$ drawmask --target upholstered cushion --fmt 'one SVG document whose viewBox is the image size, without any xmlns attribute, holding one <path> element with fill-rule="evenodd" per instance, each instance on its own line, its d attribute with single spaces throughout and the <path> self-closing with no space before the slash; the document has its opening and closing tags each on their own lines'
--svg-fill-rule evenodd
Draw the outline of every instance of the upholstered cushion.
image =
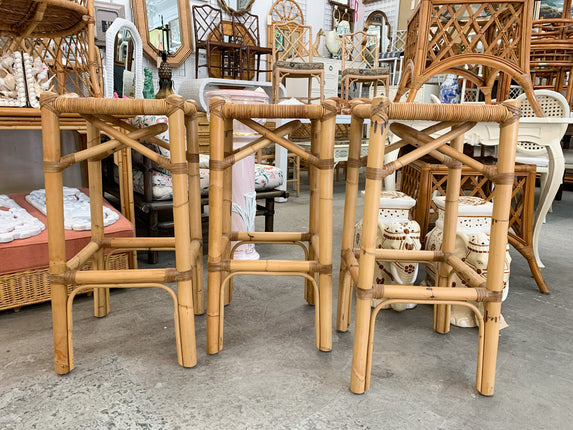
<svg viewBox="0 0 573 430">
<path fill-rule="evenodd" d="M 379 59 L 393 58 L 397 58 L 403 55 L 403 51 L 394 51 L 390 52 L 385 52 L 379 53 Z"/>
<path fill-rule="evenodd" d="M 287 68 L 299 70 L 320 70 L 324 69 L 324 63 L 316 62 L 306 62 L 284 61 L 276 61 L 273 66 L 273 68 Z"/>
<path fill-rule="evenodd" d="M 342 77 L 350 74 L 354 75 L 365 76 L 374 76 L 387 75 L 391 72 L 388 67 L 381 67 L 379 68 L 366 68 L 362 69 L 352 68 L 348 68 L 342 71 Z"/>
</svg>

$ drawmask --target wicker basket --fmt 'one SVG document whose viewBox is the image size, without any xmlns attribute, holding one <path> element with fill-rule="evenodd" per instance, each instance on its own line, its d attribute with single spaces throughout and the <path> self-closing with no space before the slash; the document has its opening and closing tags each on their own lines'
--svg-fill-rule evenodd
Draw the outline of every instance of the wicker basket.
<svg viewBox="0 0 573 430">
<path fill-rule="evenodd" d="M 51 291 L 48 276 L 48 268 L 43 268 L 0 275 L 0 311 L 48 301 L 51 300 Z M 120 253 L 111 255 L 109 262 L 110 269 L 114 270 L 129 269 L 129 264 L 128 253 Z M 83 267 L 83 270 L 89 270 L 93 268 L 93 264 L 89 263 Z M 72 289 L 70 285 L 68 293 Z"/>
</svg>

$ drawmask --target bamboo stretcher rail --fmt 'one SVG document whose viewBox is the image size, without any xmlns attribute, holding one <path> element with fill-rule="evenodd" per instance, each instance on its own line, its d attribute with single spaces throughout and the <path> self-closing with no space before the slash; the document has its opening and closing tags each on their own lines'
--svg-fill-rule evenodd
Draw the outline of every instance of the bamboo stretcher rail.
<svg viewBox="0 0 573 430">
<path fill-rule="evenodd" d="M 245 158 L 255 153 L 259 150 L 265 147 L 270 143 L 273 142 L 270 138 L 262 137 L 234 151 L 231 155 L 225 158 L 225 163 L 232 164 Z M 291 121 L 274 130 L 274 135 L 281 137 L 290 134 L 302 124 L 299 120 Z"/>
<path fill-rule="evenodd" d="M 130 284 L 134 283 L 149 282 L 170 283 L 188 279 L 191 275 L 190 272 L 186 273 L 179 272 L 175 269 L 170 268 L 166 269 L 141 269 L 117 270 L 77 271 L 68 271 L 61 275 L 50 275 L 50 279 L 54 281 L 65 282 L 71 282 L 79 284 L 110 283 L 126 283 Z"/>
<path fill-rule="evenodd" d="M 273 132 L 269 131 L 268 129 L 254 121 L 249 119 L 242 119 L 241 122 L 258 132 L 266 138 L 280 145 L 299 156 L 305 161 L 309 163 L 314 165 L 318 165 L 319 159 L 315 156 L 306 152 L 306 151 L 297 145 L 290 141 L 277 135 Z"/>
<path fill-rule="evenodd" d="M 62 170 L 76 163 L 90 159 L 101 160 L 126 146 L 115 138 L 109 141 L 71 154 L 63 156 L 60 160 L 60 164 Z M 139 129 L 127 135 L 130 138 L 136 140 L 145 138 L 156 135 L 167 130 L 167 124 L 156 124 L 143 129 Z"/>
<path fill-rule="evenodd" d="M 449 264 L 457 275 L 471 287 L 476 288 L 485 288 L 486 284 L 486 279 L 481 276 L 474 271 L 470 268 L 458 257 L 452 255 L 448 255 L 445 260 L 447 264 Z"/>
<path fill-rule="evenodd" d="M 141 129 L 137 127 L 132 125 L 124 120 L 110 115 L 98 115 L 99 118 L 114 125 L 130 132 L 134 132 Z M 145 138 L 148 142 L 159 146 L 165 149 L 169 150 L 170 148 L 169 143 L 162 140 L 154 136 L 150 136 Z M 154 124 L 153 126 L 162 125 L 166 126 L 167 128 L 167 124 Z M 152 126 L 148 126 L 143 130 L 150 128 Z M 164 131 L 168 130 L 166 128 Z M 159 134 L 160 132 L 156 133 Z"/>
<path fill-rule="evenodd" d="M 255 241 L 262 242 L 273 241 L 279 239 L 282 241 L 288 241 L 290 242 L 301 241 L 305 242 L 310 240 L 311 236 L 309 232 L 244 232 L 234 231 L 229 236 L 231 241 L 238 241 L 251 242 Z"/>
<path fill-rule="evenodd" d="M 171 170 L 171 163 L 169 159 L 155 152 L 141 143 L 109 125 L 95 116 L 87 115 L 83 115 L 87 120 L 98 128 L 103 131 L 111 137 L 134 150 L 140 153 L 158 164 L 162 167 L 168 170 Z"/>
<path fill-rule="evenodd" d="M 294 261 L 290 260 L 286 261 L 280 260 L 230 260 L 221 264 L 226 271 L 239 271 L 278 272 L 299 272 L 316 273 L 322 270 L 326 270 L 329 268 L 322 268 L 318 262 L 313 260 L 309 261 Z"/>
<path fill-rule="evenodd" d="M 175 248 L 175 239 L 172 237 L 133 237 L 131 238 L 106 238 L 101 241 L 102 246 L 106 248 L 138 248 L 144 246 L 170 248 Z"/>
<path fill-rule="evenodd" d="M 85 246 L 73 257 L 69 260 L 66 264 L 68 270 L 77 270 L 85 264 L 100 248 L 99 243 L 91 241 Z"/>
<path fill-rule="evenodd" d="M 439 301 L 444 300 L 494 302 L 501 301 L 501 293 L 488 290 L 484 287 L 476 288 L 461 288 L 439 287 L 424 286 L 402 285 L 394 285 L 388 284 L 386 285 L 377 285 L 370 291 L 362 291 L 358 290 L 357 293 L 363 295 L 376 299 L 387 298 L 394 298 L 406 300 L 410 298 L 414 300 L 432 300 Z"/>
<path fill-rule="evenodd" d="M 164 99 L 116 99 L 94 98 L 58 97 L 52 93 L 43 93 L 40 98 L 41 105 L 43 99 L 45 104 L 51 98 L 55 97 L 53 108 L 58 114 L 63 113 L 76 113 L 82 115 L 118 115 L 122 116 L 149 115 L 168 115 L 175 109 L 182 109 L 185 115 L 191 115 L 197 112 L 196 106 L 194 102 L 189 100 L 184 100 L 180 95 L 171 95 Z"/>
</svg>

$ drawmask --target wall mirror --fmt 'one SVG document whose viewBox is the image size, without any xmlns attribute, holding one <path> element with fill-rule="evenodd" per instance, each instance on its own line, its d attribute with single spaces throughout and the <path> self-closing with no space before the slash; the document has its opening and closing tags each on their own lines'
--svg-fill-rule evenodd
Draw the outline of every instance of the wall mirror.
<svg viewBox="0 0 573 430">
<path fill-rule="evenodd" d="M 166 62 L 173 67 L 179 67 L 192 51 L 190 12 L 189 0 L 132 0 L 134 16 L 134 20 L 142 39 L 144 53 L 155 62 L 160 56 L 160 51 L 168 49 L 169 55 Z"/>
<path fill-rule="evenodd" d="M 218 0 L 218 4 L 223 10 L 229 14 L 233 14 L 240 15 L 246 12 L 249 12 L 255 0 Z"/>
<path fill-rule="evenodd" d="M 142 98 L 143 80 L 142 47 L 142 41 L 134 23 L 118 17 L 106 31 L 106 55 L 104 79 L 105 79 L 104 92 L 105 97 L 112 98 L 114 91 L 120 97 L 126 96 L 129 97 Z"/>
<path fill-rule="evenodd" d="M 354 31 L 354 10 L 349 7 L 349 1 L 337 1 L 329 0 L 329 2 L 332 6 L 332 28 L 340 35 L 345 33 Z"/>
<path fill-rule="evenodd" d="M 375 10 L 367 18 L 365 22 L 365 30 L 370 34 L 376 35 L 378 43 L 378 49 L 379 53 L 387 52 L 392 50 L 392 43 L 391 28 L 386 15 L 383 11 Z"/>
</svg>

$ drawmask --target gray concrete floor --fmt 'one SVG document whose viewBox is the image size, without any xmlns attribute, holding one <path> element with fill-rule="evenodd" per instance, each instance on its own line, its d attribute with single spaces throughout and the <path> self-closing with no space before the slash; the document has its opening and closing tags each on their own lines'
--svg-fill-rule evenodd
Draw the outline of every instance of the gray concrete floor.
<svg viewBox="0 0 573 430">
<path fill-rule="evenodd" d="M 91 297 L 80 297 L 74 305 L 74 346 L 76 367 L 69 375 L 57 376 L 53 370 L 50 304 L 27 307 L 19 312 L 0 312 L 0 429 L 56 428 L 97 428 L 300 429 L 391 428 L 450 429 L 564 429 L 573 427 L 573 365 L 572 326 L 573 271 L 570 264 L 572 232 L 573 192 L 565 192 L 561 202 L 556 202 L 542 230 L 541 254 L 547 267 L 542 270 L 552 293 L 544 296 L 538 292 L 524 259 L 512 250 L 510 293 L 501 310 L 509 326 L 501 332 L 494 397 L 482 397 L 474 388 L 477 340 L 477 329 L 452 328 L 451 334 L 439 335 L 432 331 L 432 309 L 426 305 L 401 313 L 386 310 L 379 316 L 375 338 L 371 389 L 363 395 L 352 394 L 349 389 L 353 336 L 353 325 L 347 333 L 333 333 L 333 352 L 323 353 L 314 348 L 314 310 L 303 301 L 303 285 L 299 278 L 236 277 L 233 302 L 226 308 L 224 349 L 217 355 L 205 354 L 205 315 L 196 317 L 198 365 L 190 370 L 177 366 L 170 298 L 165 292 L 148 289 L 112 292 L 112 312 L 104 319 L 93 318 Z M 305 230 L 308 196 L 307 187 L 299 198 L 277 205 L 276 230 Z M 334 214 L 334 309 L 336 301 L 344 193 L 342 181 L 335 186 Z M 288 258 L 293 248 L 259 245 L 258 250 L 264 258 Z M 172 262 L 172 255 L 161 255 L 160 264 Z"/>
</svg>

